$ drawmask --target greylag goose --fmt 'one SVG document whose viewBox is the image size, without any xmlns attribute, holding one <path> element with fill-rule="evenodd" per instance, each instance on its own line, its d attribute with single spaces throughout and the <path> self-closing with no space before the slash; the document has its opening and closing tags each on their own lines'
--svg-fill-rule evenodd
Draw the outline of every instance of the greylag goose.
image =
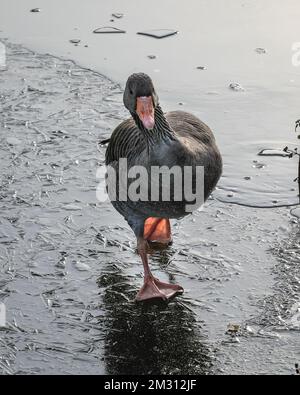
<svg viewBox="0 0 300 395">
<path fill-rule="evenodd" d="M 136 166 L 143 166 L 149 176 L 152 168 L 157 167 L 184 169 L 186 167 L 192 168 L 192 175 L 187 181 L 194 192 L 196 191 L 196 169 L 200 167 L 204 168 L 203 204 L 215 187 L 221 175 L 222 169 L 222 160 L 212 132 L 209 127 L 192 114 L 181 111 L 175 111 L 164 114 L 159 104 L 159 100 L 150 77 L 142 72 L 130 76 L 127 81 L 123 98 L 124 104 L 131 114 L 131 118 L 121 123 L 113 132 L 110 139 L 105 141 L 108 145 L 106 152 L 106 167 L 114 169 L 118 177 L 116 184 L 124 182 L 124 176 L 129 178 L 129 171 Z M 161 282 L 152 275 L 148 262 L 149 243 L 156 242 L 168 245 L 171 241 L 171 234 L 170 219 L 179 219 L 191 213 L 187 209 L 187 202 L 183 193 L 181 200 L 175 197 L 175 192 L 171 193 L 168 200 L 162 199 L 163 180 L 160 176 L 157 183 L 152 183 L 147 179 L 144 184 L 149 188 L 147 198 L 133 199 L 127 194 L 125 199 L 120 197 L 120 186 L 115 187 L 116 192 L 115 199 L 111 199 L 113 206 L 126 220 L 137 238 L 137 250 L 142 260 L 144 269 L 144 283 L 135 300 L 140 301 L 155 299 L 167 300 L 183 292 L 183 288 L 178 285 Z M 120 167 L 124 166 L 126 160 L 127 171 L 121 176 Z M 171 179 L 170 190 L 174 185 L 176 179 Z M 128 192 L 131 184 L 129 180 L 126 187 Z M 181 179 L 182 186 L 185 180 Z M 152 198 L 154 192 L 156 199 Z"/>
</svg>

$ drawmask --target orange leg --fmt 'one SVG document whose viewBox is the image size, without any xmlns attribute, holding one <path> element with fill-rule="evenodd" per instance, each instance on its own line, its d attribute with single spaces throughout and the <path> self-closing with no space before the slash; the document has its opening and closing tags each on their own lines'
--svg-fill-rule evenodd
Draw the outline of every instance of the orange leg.
<svg viewBox="0 0 300 395">
<path fill-rule="evenodd" d="M 169 244 L 172 240 L 171 232 L 171 228 L 169 219 L 161 218 L 154 218 L 150 217 L 145 221 L 144 228 L 144 239 L 152 242 L 156 242 L 162 244 Z"/>
<path fill-rule="evenodd" d="M 144 284 L 138 293 L 135 301 L 143 301 L 155 299 L 160 299 L 165 301 L 179 294 L 183 293 L 183 288 L 178 285 L 164 283 L 155 278 L 152 274 L 149 267 L 147 254 L 148 248 L 148 243 L 144 238 L 140 237 L 137 242 L 138 251 L 141 257 L 143 263 L 144 269 Z"/>
</svg>

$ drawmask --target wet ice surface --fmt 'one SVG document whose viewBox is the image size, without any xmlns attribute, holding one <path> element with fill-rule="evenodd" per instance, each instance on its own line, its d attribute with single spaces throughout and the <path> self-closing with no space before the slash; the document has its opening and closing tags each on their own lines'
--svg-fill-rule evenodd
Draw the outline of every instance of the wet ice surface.
<svg viewBox="0 0 300 395">
<path fill-rule="evenodd" d="M 31 373 L 78 373 L 91 370 L 95 373 L 104 372 L 98 360 L 102 354 L 101 318 L 104 313 L 96 283 L 101 267 L 101 256 L 108 253 L 99 243 L 94 243 L 100 224 L 107 223 L 112 210 L 98 207 L 95 195 L 96 179 L 96 170 L 101 161 L 97 156 L 96 143 L 98 136 L 109 134 L 112 126 L 117 123 L 122 113 L 110 99 L 119 96 L 119 88 L 96 74 L 76 67 L 70 62 L 59 61 L 54 58 L 36 56 L 20 47 L 10 47 L 9 52 L 8 71 L 0 74 L 1 92 L 1 163 L 0 218 L 1 280 L 0 297 L 7 304 L 9 324 L 9 330 L 1 333 L 2 370 L 6 372 Z M 97 216 L 97 224 L 92 225 Z"/>
<path fill-rule="evenodd" d="M 300 358 L 298 345 L 299 329 L 299 240 L 297 216 L 290 216 L 287 209 L 250 209 L 209 200 L 204 210 L 173 224 L 174 244 L 169 250 L 155 253 L 151 258 L 152 271 L 161 279 L 180 283 L 187 292 L 167 305 L 137 306 L 132 300 L 142 282 L 142 266 L 136 253 L 134 235 L 109 203 L 99 203 L 96 199 L 96 169 L 103 164 L 105 148 L 97 149 L 97 141 L 109 137 L 112 129 L 128 115 L 122 105 L 122 93 L 117 85 L 98 74 L 78 67 L 74 63 L 49 56 L 35 54 L 19 46 L 8 45 L 8 70 L 0 73 L 1 104 L 0 145 L 1 171 L 0 186 L 0 302 L 6 302 L 8 327 L 0 329 L 0 372 L 5 374 L 80 373 L 102 374 L 145 373 L 189 373 L 200 374 L 223 373 L 293 373 L 293 366 Z M 269 159 L 255 156 L 259 151 L 255 143 L 244 155 L 249 155 L 249 177 L 265 169 L 253 166 L 253 160 Z M 226 334 L 228 324 L 240 325 L 239 343 Z M 228 167 L 225 173 L 225 181 L 235 183 L 238 175 Z M 239 183 L 238 193 L 243 193 L 245 185 Z"/>
<path fill-rule="evenodd" d="M 291 158 L 282 151 L 287 144 L 293 149 L 297 147 L 294 143 L 279 141 L 271 142 L 267 140 L 265 141 L 249 141 L 237 143 L 232 148 L 231 154 L 227 151 L 228 158 L 225 162 L 225 167 L 224 176 L 217 189 L 216 196 L 223 202 L 235 203 L 252 207 L 272 207 L 286 205 L 299 205 L 298 186 L 294 181 L 298 175 L 298 163 L 297 158 Z"/>
</svg>

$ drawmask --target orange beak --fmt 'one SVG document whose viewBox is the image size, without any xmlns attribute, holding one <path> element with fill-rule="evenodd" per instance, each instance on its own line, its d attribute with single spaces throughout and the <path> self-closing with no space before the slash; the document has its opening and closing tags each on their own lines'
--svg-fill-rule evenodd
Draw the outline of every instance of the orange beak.
<svg viewBox="0 0 300 395">
<path fill-rule="evenodd" d="M 154 110 L 152 96 L 147 96 L 149 97 L 139 97 L 137 98 L 136 107 L 136 112 L 138 115 L 145 128 L 149 130 L 153 129 L 155 124 Z"/>
</svg>

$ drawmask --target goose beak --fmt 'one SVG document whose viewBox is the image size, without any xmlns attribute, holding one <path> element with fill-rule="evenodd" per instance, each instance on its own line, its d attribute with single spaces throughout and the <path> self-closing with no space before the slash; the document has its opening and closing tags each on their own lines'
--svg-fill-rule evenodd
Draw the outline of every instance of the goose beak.
<svg viewBox="0 0 300 395">
<path fill-rule="evenodd" d="M 153 129 L 155 124 L 154 109 L 152 96 L 147 96 L 149 97 L 143 96 L 145 97 L 139 97 L 137 98 L 136 107 L 136 112 L 138 115 L 141 121 L 146 129 L 151 130 Z"/>
</svg>

